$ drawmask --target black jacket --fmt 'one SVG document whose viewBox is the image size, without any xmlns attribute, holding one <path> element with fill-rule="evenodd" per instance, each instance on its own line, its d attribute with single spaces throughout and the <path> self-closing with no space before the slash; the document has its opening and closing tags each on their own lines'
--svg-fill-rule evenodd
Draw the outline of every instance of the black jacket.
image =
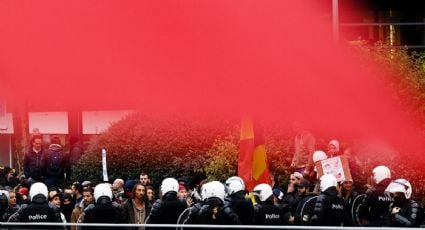
<svg viewBox="0 0 425 230">
<path fill-rule="evenodd" d="M 176 224 L 179 216 L 186 208 L 188 206 L 182 201 L 177 198 L 177 193 L 173 191 L 165 193 L 162 199 L 157 200 L 153 205 L 149 217 L 149 224 Z M 155 229 L 162 229 L 160 228 L 152 228 Z"/>
<path fill-rule="evenodd" d="M 309 222 L 314 210 L 314 204 L 315 206 L 314 199 L 312 198 L 316 197 L 316 194 L 310 193 L 308 194 L 303 195 L 305 196 L 299 196 L 300 200 L 301 199 L 299 203 L 298 204 L 295 214 L 294 224 L 297 225 L 308 225 Z M 289 224 L 289 215 L 285 215 L 285 222 Z"/>
<path fill-rule="evenodd" d="M 127 217 L 128 223 L 132 224 L 135 223 L 134 214 L 133 198 L 129 198 L 122 204 L 123 212 L 124 210 L 124 215 Z M 149 207 L 146 202 L 143 203 L 145 212 L 145 218 L 147 218 L 150 213 L 150 209 L 148 209 Z"/>
<path fill-rule="evenodd" d="M 347 223 L 349 218 L 346 213 L 345 209 L 347 209 L 346 203 L 343 198 L 338 197 L 338 192 L 334 186 L 327 189 L 318 196 L 315 206 L 314 210 L 313 215 L 310 221 L 311 225 L 322 226 L 340 226 Z"/>
<path fill-rule="evenodd" d="M 9 222 L 21 222 L 30 223 L 51 222 L 58 222 L 58 223 L 62 222 L 60 210 L 51 207 L 46 203 L 33 203 L 29 205 L 24 205 L 15 213 L 9 218 Z M 63 229 L 63 226 L 59 225 L 50 227 L 46 226 L 25 225 L 25 228 L 32 229 Z"/>
<path fill-rule="evenodd" d="M 214 225 L 239 225 L 240 223 L 238 216 L 236 215 L 230 207 L 218 198 L 213 197 L 205 201 L 206 202 L 202 205 L 198 203 L 191 208 L 188 217 L 185 222 L 187 224 L 191 224 Z M 206 228 L 201 228 L 198 230 L 205 229 Z"/>
<path fill-rule="evenodd" d="M 299 197 L 297 189 L 296 189 L 292 192 L 290 192 L 285 195 L 282 200 L 281 206 L 283 210 L 283 212 L 290 212 L 291 216 L 295 215 L 296 210 L 299 202 L 300 202 L 301 198 Z"/>
<path fill-rule="evenodd" d="M 350 218 L 348 219 L 348 223 L 347 223 L 343 226 L 355 226 L 355 225 L 352 218 L 350 217 L 354 216 L 352 214 L 352 209 L 353 203 L 355 199 L 359 194 L 355 191 L 352 191 L 352 192 L 348 197 L 343 194 L 341 194 L 341 199 L 342 197 L 345 201 L 347 206 L 346 213 Z M 343 189 L 342 187 L 341 189 Z"/>
<path fill-rule="evenodd" d="M 62 146 L 55 144 L 51 144 L 48 149 L 44 151 L 45 159 L 46 172 L 45 176 L 46 178 L 55 177 L 53 178 L 63 179 L 66 165 L 66 161 L 67 157 L 64 152 Z"/>
<path fill-rule="evenodd" d="M 255 211 L 255 225 L 284 225 L 285 223 L 283 212 L 282 208 L 275 205 L 274 205 L 272 200 L 267 200 L 269 201 L 258 203 L 260 204 L 255 205 L 254 209 Z"/>
<path fill-rule="evenodd" d="M 76 142 L 70 147 L 70 151 L 68 157 L 68 163 L 71 167 L 72 166 L 76 165 L 79 160 L 84 153 L 84 147 L 80 142 Z"/>
<path fill-rule="evenodd" d="M 394 214 L 390 214 L 390 226 L 393 227 L 420 227 L 424 217 L 423 215 L 424 215 L 423 209 L 419 206 L 419 204 L 412 200 L 407 200 L 404 205 L 399 205 L 395 206 L 394 204 L 391 205 L 391 209 L 394 207 L 401 206 L 399 212 Z"/>
<path fill-rule="evenodd" d="M 234 213 L 236 213 L 239 218 L 239 221 L 244 225 L 251 225 L 253 224 L 254 212 L 254 208 L 253 204 L 250 199 L 245 198 L 245 192 L 243 191 L 239 191 L 229 196 L 226 201 L 228 202 L 228 206 L 231 208 Z"/>
<path fill-rule="evenodd" d="M 85 209 L 84 214 L 84 223 L 127 223 L 127 219 L 121 207 L 117 204 L 110 202 L 109 203 L 101 204 L 91 204 Z M 82 228 L 85 229 L 103 229 L 103 227 L 96 228 L 96 227 L 91 228 L 87 227 Z M 119 228 L 114 228 L 117 229 Z"/>
<path fill-rule="evenodd" d="M 368 226 L 374 226 L 379 227 L 388 225 L 388 220 L 390 204 L 393 202 L 393 199 L 389 197 L 384 194 L 385 190 L 388 186 L 391 181 L 390 179 L 385 179 L 374 187 L 367 190 L 366 192 L 366 196 L 363 200 L 359 207 L 359 218 L 369 221 Z"/>
<path fill-rule="evenodd" d="M 44 152 L 43 150 L 37 153 L 31 148 L 25 153 L 24 158 L 24 173 L 27 179 L 28 178 L 32 177 L 31 178 L 37 181 L 42 181 L 44 176 L 45 171 Z"/>
</svg>

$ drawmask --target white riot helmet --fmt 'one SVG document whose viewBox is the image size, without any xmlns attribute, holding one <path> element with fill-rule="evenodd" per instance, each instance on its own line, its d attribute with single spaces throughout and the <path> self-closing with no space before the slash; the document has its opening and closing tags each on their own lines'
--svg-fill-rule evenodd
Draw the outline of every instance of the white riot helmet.
<svg viewBox="0 0 425 230">
<path fill-rule="evenodd" d="M 34 199 L 37 195 L 41 195 L 45 197 L 44 198 L 47 202 L 48 194 L 48 190 L 45 184 L 44 184 L 40 182 L 35 182 L 37 183 L 32 184 L 30 188 L 29 195 L 31 201 L 32 203 Z"/>
<path fill-rule="evenodd" d="M 405 179 L 397 179 L 389 184 L 385 191 L 385 193 L 387 196 L 391 196 L 391 194 L 399 193 L 403 193 L 404 194 L 406 199 L 410 199 L 412 194 L 412 187 L 410 183 L 410 182 Z"/>
<path fill-rule="evenodd" d="M 273 194 L 272 187 L 268 184 L 263 184 L 265 183 L 261 184 L 260 184 L 254 187 L 253 191 L 253 195 L 257 196 L 261 202 L 264 202 L 268 200 Z"/>
<path fill-rule="evenodd" d="M 173 178 L 167 178 L 163 180 L 161 186 L 161 191 L 163 195 L 167 193 L 168 192 L 173 191 L 177 193 L 179 188 L 179 184 L 177 180 Z"/>
<path fill-rule="evenodd" d="M 385 179 L 390 179 L 391 177 L 391 173 L 389 168 L 385 166 L 378 166 L 373 169 L 372 174 L 374 180 L 376 184 L 378 184 Z"/>
<path fill-rule="evenodd" d="M 244 182 L 240 177 L 236 176 L 232 176 L 226 180 L 225 185 L 227 190 L 227 194 L 230 195 L 231 195 L 237 192 L 245 190 L 245 186 Z"/>
<path fill-rule="evenodd" d="M 107 197 L 108 197 L 111 201 L 113 196 L 112 191 L 110 184 L 104 183 L 100 183 L 102 184 L 98 184 L 94 189 L 94 197 L 96 202 L 98 202 L 99 198 L 106 196 Z"/>
<path fill-rule="evenodd" d="M 212 181 L 207 183 L 202 186 L 202 199 L 205 200 L 210 199 L 208 198 L 216 197 L 223 201 L 224 201 L 225 195 L 225 188 L 223 184 L 221 182 L 217 181 Z"/>
<path fill-rule="evenodd" d="M 324 151 L 318 150 L 314 152 L 313 155 L 313 159 L 314 163 L 315 163 L 319 161 L 327 159 L 327 155 Z"/>
<path fill-rule="evenodd" d="M 320 189 L 322 192 L 331 187 L 334 186 L 336 187 L 337 185 L 337 181 L 336 177 L 332 174 L 327 174 L 320 177 Z"/>
</svg>

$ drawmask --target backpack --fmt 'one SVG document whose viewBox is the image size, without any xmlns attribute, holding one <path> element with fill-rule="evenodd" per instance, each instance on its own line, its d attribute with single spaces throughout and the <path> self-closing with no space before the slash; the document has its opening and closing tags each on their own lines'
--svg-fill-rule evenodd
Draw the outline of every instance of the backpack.
<svg viewBox="0 0 425 230">
<path fill-rule="evenodd" d="M 63 166 L 64 159 L 65 157 L 62 149 L 60 148 L 58 149 L 50 149 L 47 151 L 46 158 L 46 170 L 49 175 L 56 176 L 60 176 L 64 171 L 64 164 Z"/>
</svg>

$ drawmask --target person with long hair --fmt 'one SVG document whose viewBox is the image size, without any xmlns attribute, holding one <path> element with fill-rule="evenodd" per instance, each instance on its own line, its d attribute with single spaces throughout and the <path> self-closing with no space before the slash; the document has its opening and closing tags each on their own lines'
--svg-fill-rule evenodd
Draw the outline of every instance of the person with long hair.
<svg viewBox="0 0 425 230">
<path fill-rule="evenodd" d="M 139 182 L 133 187 L 132 192 L 131 198 L 127 199 L 123 204 L 122 206 L 124 210 L 125 215 L 127 216 L 128 222 L 129 223 L 139 224 L 143 224 L 149 213 L 146 208 L 148 201 L 147 202 L 146 190 L 146 186 Z"/>
<path fill-rule="evenodd" d="M 343 181 L 342 180 L 339 191 L 339 196 L 344 199 L 348 207 L 351 207 L 353 205 L 354 199 L 359 195 L 355 190 L 354 192 L 353 180 L 351 179 Z M 354 226 L 354 223 L 352 223 L 352 218 L 351 220 L 350 218 L 348 223 L 346 223 L 346 226 Z M 345 209 L 347 213 L 347 215 L 351 217 L 352 216 L 351 209 L 349 208 L 350 209 Z"/>
</svg>

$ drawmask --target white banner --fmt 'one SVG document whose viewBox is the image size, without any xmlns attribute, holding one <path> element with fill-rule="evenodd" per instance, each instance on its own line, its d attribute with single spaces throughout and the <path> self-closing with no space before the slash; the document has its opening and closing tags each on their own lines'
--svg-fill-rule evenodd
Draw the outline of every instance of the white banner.
<svg viewBox="0 0 425 230">
<path fill-rule="evenodd" d="M 107 164 L 106 157 L 106 150 L 104 149 L 102 149 L 102 167 L 103 177 L 103 181 L 105 182 L 109 181 L 107 171 L 107 166 L 106 162 Z"/>
</svg>

